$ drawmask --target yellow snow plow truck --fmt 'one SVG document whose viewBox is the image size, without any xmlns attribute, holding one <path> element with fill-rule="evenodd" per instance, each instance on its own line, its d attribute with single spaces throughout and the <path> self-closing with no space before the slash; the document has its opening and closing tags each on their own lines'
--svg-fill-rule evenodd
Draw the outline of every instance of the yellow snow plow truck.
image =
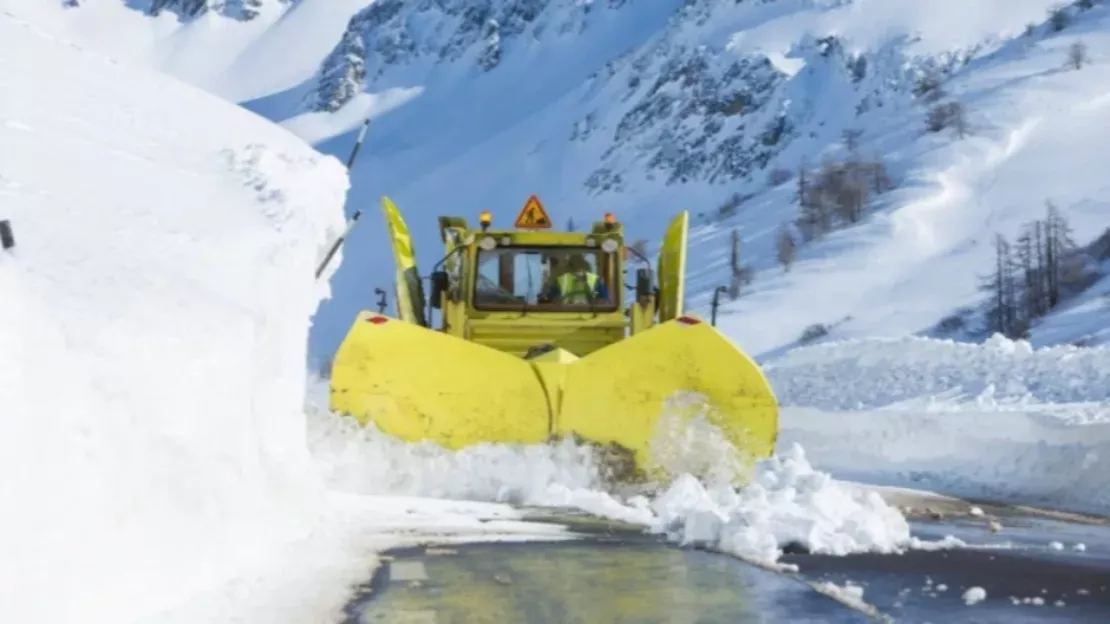
<svg viewBox="0 0 1110 624">
<path fill-rule="evenodd" d="M 771 388 L 756 363 L 708 323 L 683 312 L 688 212 L 679 213 L 666 232 L 655 272 L 639 250 L 625 244 L 622 226 L 608 213 L 587 232 L 551 231 L 551 221 L 538 198 L 531 196 L 511 229 L 493 229 L 491 213 L 482 212 L 478 230 L 459 217 L 438 217 L 446 254 L 431 271 L 428 297 L 417 269 L 412 238 L 395 204 L 387 198 L 381 199 L 396 261 L 396 317 L 365 311 L 359 313 L 331 363 L 330 408 L 407 442 L 430 441 L 454 450 L 479 443 L 544 443 L 569 435 L 623 453 L 637 480 L 662 476 L 660 437 L 682 438 L 693 428 L 711 432 L 747 467 L 772 453 L 778 430 L 778 406 Z M 668 407 L 679 395 L 701 406 L 696 411 Z M 627 281 L 625 264 L 643 263 Z M 440 323 L 433 327 L 433 310 L 439 310 Z"/>
</svg>

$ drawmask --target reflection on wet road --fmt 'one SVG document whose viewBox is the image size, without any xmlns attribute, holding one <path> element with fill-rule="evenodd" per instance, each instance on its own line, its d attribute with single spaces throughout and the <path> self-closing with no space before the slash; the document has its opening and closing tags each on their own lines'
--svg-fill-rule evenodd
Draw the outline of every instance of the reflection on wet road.
<svg viewBox="0 0 1110 624">
<path fill-rule="evenodd" d="M 868 622 L 868 617 L 814 591 L 804 582 L 757 568 L 726 555 L 669 547 L 648 536 L 607 527 L 584 541 L 547 544 L 494 544 L 402 550 L 376 574 L 371 587 L 350 605 L 347 624 L 396 623 L 613 623 Z M 1110 526 L 1091 524 L 1011 515 L 1001 519 L 1006 526 L 995 532 L 983 518 L 963 518 L 914 522 L 914 534 L 927 540 L 954 534 L 975 548 L 893 555 L 819 556 L 806 554 L 785 556 L 783 561 L 797 564 L 806 581 L 857 585 L 863 589 L 863 599 L 899 622 L 1074 622 L 1095 624 L 1110 621 Z M 968 606 L 962 596 L 972 586 L 986 590 L 984 601 Z"/>
<path fill-rule="evenodd" d="M 421 551 L 395 559 L 385 572 L 381 595 L 352 609 L 351 624 L 422 622 L 440 624 L 489 623 L 663 623 L 674 624 L 722 622 L 868 622 L 867 618 L 811 590 L 805 585 L 721 555 L 648 544 L 625 545 L 579 542 L 550 544 L 470 545 L 446 555 L 426 555 Z"/>
</svg>

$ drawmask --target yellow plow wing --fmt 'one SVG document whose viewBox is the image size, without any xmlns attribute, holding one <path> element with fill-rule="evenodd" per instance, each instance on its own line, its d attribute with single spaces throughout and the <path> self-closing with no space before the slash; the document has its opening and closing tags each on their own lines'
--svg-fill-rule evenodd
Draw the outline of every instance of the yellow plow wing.
<svg viewBox="0 0 1110 624">
<path fill-rule="evenodd" d="M 664 322 L 674 319 L 683 314 L 685 299 L 684 286 L 689 215 L 687 211 L 682 211 L 670 222 L 664 236 L 658 259 L 659 301 L 659 321 Z"/>
<path fill-rule="evenodd" d="M 389 197 L 382 197 L 381 202 L 388 230 L 390 234 L 396 267 L 396 306 L 400 317 L 407 322 L 427 327 L 430 323 L 425 314 L 425 299 L 423 287 L 416 264 L 416 255 L 411 235 L 394 202 Z"/>
<path fill-rule="evenodd" d="M 381 431 L 410 442 L 426 440 L 454 449 L 481 443 L 543 443 L 553 436 L 576 434 L 591 442 L 617 445 L 633 453 L 639 470 L 656 477 L 667 464 L 658 443 L 674 442 L 668 436 L 683 436 L 697 414 L 668 407 L 668 401 L 686 392 L 700 398 L 710 409 L 703 413 L 703 422 L 717 431 L 738 453 L 737 480 L 746 480 L 743 469 L 773 452 L 778 428 L 778 405 L 769 384 L 755 363 L 712 327 L 691 317 L 680 317 L 580 358 L 559 348 L 529 361 L 465 340 L 380 315 L 362 312 L 335 357 L 332 372 L 331 406 L 336 412 L 350 414 L 364 424 L 372 420 Z"/>
<path fill-rule="evenodd" d="M 668 454 L 680 450 L 681 439 L 697 429 L 707 434 L 692 444 L 703 445 L 702 452 L 709 452 L 715 435 L 728 442 L 735 452 L 733 468 L 742 471 L 773 452 L 778 432 L 778 404 L 771 387 L 756 364 L 713 327 L 691 316 L 683 316 L 597 351 L 568 367 L 561 407 L 556 420 L 557 434 L 574 433 L 597 443 L 615 443 L 635 453 L 637 465 L 649 475 L 657 475 L 666 465 Z M 694 446 L 687 453 L 699 452 Z M 702 423 L 692 422 L 700 416 Z"/>
<path fill-rule="evenodd" d="M 363 312 L 355 322 L 333 360 L 330 400 L 333 411 L 349 414 L 364 424 L 372 420 L 380 430 L 406 441 L 431 440 L 452 450 L 480 442 L 541 443 L 547 440 L 550 417 L 545 393 L 532 367 L 525 361 L 511 355 L 389 317 Z"/>
</svg>

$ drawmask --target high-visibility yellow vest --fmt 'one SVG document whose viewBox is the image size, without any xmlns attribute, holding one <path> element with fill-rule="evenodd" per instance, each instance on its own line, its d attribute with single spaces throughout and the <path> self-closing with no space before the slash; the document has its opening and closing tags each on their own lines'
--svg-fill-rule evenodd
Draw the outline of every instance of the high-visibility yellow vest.
<svg viewBox="0 0 1110 624">
<path fill-rule="evenodd" d="M 596 286 L 599 278 L 596 274 L 590 273 L 586 274 L 586 284 L 584 289 L 582 282 L 575 273 L 571 272 L 559 276 L 557 282 L 559 286 L 561 294 L 561 300 L 566 303 L 589 303 L 593 297 L 596 290 Z"/>
</svg>

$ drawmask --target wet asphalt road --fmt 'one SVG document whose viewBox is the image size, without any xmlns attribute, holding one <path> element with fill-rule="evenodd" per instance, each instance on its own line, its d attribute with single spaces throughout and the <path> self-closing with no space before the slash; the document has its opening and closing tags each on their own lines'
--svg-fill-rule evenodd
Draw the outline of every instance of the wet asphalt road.
<svg viewBox="0 0 1110 624">
<path fill-rule="evenodd" d="M 875 620 L 816 592 L 804 582 L 754 567 L 727 555 L 677 548 L 605 521 L 581 520 L 576 528 L 589 536 L 582 541 L 541 544 L 492 544 L 396 551 L 349 607 L 347 624 L 394 623 L 612 623 L 867 622 Z M 1000 532 L 991 531 L 987 517 L 921 518 L 914 521 L 914 534 L 928 540 L 954 534 L 975 548 L 888 555 L 823 556 L 804 554 L 785 555 L 784 561 L 797 564 L 806 582 L 852 583 L 863 588 L 863 599 L 894 621 L 943 623 L 1110 622 L 1110 525 L 1012 514 L 994 517 L 1004 523 Z M 961 597 L 973 585 L 986 589 L 986 599 L 969 607 Z"/>
</svg>

